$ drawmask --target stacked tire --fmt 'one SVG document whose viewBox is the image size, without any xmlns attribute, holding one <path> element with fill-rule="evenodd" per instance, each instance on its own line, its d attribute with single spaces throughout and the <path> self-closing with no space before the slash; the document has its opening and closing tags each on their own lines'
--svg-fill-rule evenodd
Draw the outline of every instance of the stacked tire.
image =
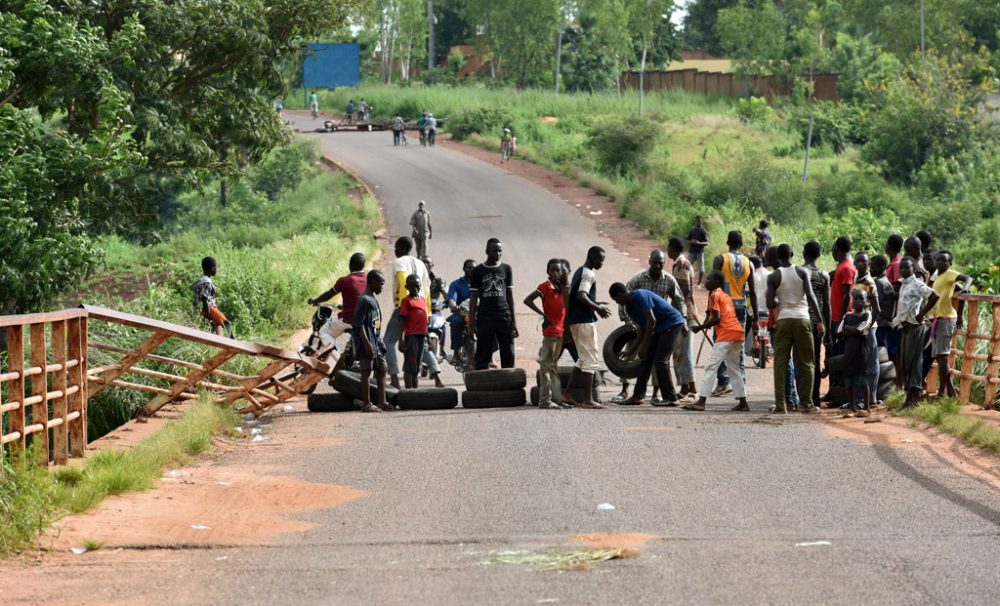
<svg viewBox="0 0 1000 606">
<path fill-rule="evenodd" d="M 313 393 L 308 396 L 307 405 L 311 412 L 347 412 L 360 410 L 362 389 L 360 374 L 352 371 L 341 370 L 332 378 L 331 385 L 336 391 L 332 393 Z M 455 408 L 458 402 L 458 391 L 452 388 L 424 388 L 400 390 L 387 384 L 386 389 L 386 402 L 405 410 L 431 410 Z M 369 379 L 369 396 L 372 403 L 377 402 L 377 386 L 374 379 Z"/>
<path fill-rule="evenodd" d="M 836 355 L 826 360 L 826 367 L 829 373 L 830 397 L 829 408 L 835 408 L 848 403 L 848 388 L 844 377 L 845 355 Z M 880 347 L 878 351 L 880 370 L 877 392 L 874 396 L 874 401 L 884 401 L 896 386 L 896 370 L 894 365 L 890 360 L 885 347 Z"/>
<path fill-rule="evenodd" d="M 540 394 L 541 370 L 536 373 L 536 385 L 531 388 L 529 394 L 529 401 L 534 406 L 539 406 Z M 573 366 L 559 366 L 558 369 L 561 390 L 565 391 L 573 371 Z M 577 402 L 581 402 L 585 399 L 583 387 L 575 387 L 570 394 L 573 400 Z M 599 386 L 602 381 L 602 376 L 599 374 L 593 384 L 592 393 L 592 397 L 595 401 L 599 400 Z"/>
<path fill-rule="evenodd" d="M 511 368 L 513 369 L 495 369 L 466 372 L 464 376 L 466 390 L 462 393 L 462 404 L 464 408 L 491 408 L 524 406 L 527 400 L 526 387 L 527 383 L 526 374 L 523 369 Z"/>
</svg>

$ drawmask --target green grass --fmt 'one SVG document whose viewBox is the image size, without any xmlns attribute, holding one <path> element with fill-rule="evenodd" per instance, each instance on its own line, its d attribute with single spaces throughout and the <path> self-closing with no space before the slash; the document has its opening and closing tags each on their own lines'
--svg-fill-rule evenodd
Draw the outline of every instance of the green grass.
<svg viewBox="0 0 1000 606">
<path fill-rule="evenodd" d="M 29 448 L 23 455 L 11 460 L 5 457 L 0 462 L 0 557 L 28 548 L 32 545 L 36 537 L 48 527 L 55 514 L 55 506 L 52 496 L 52 481 L 45 469 L 37 465 L 37 448 Z"/>
<path fill-rule="evenodd" d="M 903 414 L 914 419 L 914 423 L 923 422 L 939 428 L 943 432 L 956 436 L 967 444 L 988 450 L 994 454 L 1000 455 L 1000 430 L 993 426 L 979 419 L 961 413 L 961 405 L 956 398 L 946 398 L 939 400 L 923 400 L 918 405 Z"/>
</svg>

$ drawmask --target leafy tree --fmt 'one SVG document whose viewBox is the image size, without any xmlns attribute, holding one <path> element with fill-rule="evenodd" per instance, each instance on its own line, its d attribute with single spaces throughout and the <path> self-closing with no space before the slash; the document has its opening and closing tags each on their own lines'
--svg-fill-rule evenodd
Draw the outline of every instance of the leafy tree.
<svg viewBox="0 0 1000 606">
<path fill-rule="evenodd" d="M 694 0 L 687 5 L 687 13 L 684 20 L 684 41 L 689 48 L 702 48 L 714 55 L 723 55 L 724 49 L 716 29 L 716 23 L 720 11 L 737 5 L 738 0 Z"/>
<path fill-rule="evenodd" d="M 551 77 L 554 60 L 560 8 L 558 0 L 508 0 L 502 3 L 491 0 L 464 0 L 465 17 L 482 32 L 483 40 L 489 50 L 492 74 L 495 79 L 505 73 L 519 89 Z"/>
</svg>

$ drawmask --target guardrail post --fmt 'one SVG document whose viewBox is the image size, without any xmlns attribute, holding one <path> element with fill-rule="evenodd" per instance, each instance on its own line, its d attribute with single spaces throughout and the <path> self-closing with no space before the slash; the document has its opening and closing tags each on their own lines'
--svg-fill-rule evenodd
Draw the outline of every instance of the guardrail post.
<svg viewBox="0 0 1000 606">
<path fill-rule="evenodd" d="M 60 394 L 52 400 L 52 420 L 58 419 L 63 421 L 52 429 L 52 459 L 56 465 L 66 464 L 68 460 L 68 436 L 67 427 L 68 401 L 66 393 L 67 387 L 67 326 L 65 320 L 58 320 L 51 323 L 51 339 L 52 363 L 60 366 L 53 376 L 53 390 Z"/>
<path fill-rule="evenodd" d="M 33 433 L 32 444 L 37 439 L 39 443 L 39 461 L 43 466 L 47 466 L 49 461 L 48 402 L 48 376 L 45 370 L 47 363 L 46 325 L 44 321 L 30 325 L 31 349 L 31 363 L 33 367 L 41 367 L 40 374 L 33 375 L 31 382 L 31 392 L 33 397 L 41 400 L 32 404 L 31 411 L 32 425 L 42 424 L 42 429 Z"/>
<path fill-rule="evenodd" d="M 970 398 L 973 379 L 972 378 L 974 370 L 975 336 L 978 330 L 978 301 L 973 299 L 969 301 L 967 307 L 968 319 L 963 350 L 962 365 L 960 379 L 959 395 L 960 401 L 964 403 L 969 402 Z"/>
<path fill-rule="evenodd" d="M 1000 347 L 1000 305 L 995 301 L 991 303 L 992 311 L 992 328 L 991 333 L 992 337 L 989 352 L 989 358 L 987 366 L 984 404 L 984 408 L 988 409 L 992 409 L 996 400 L 997 390 L 997 385 L 994 381 L 1000 378 Z"/>
<path fill-rule="evenodd" d="M 76 360 L 77 364 L 68 371 L 69 384 L 79 389 L 68 397 L 67 406 L 69 413 L 79 413 L 78 417 L 69 422 L 68 432 L 69 436 L 69 449 L 71 457 L 83 457 L 87 441 L 87 423 L 85 411 L 87 398 L 86 345 L 87 339 L 85 317 L 68 320 L 68 338 L 67 357 L 72 360 Z"/>
<path fill-rule="evenodd" d="M 10 403 L 18 402 L 19 408 L 9 411 L 9 432 L 21 434 L 10 443 L 12 452 L 17 451 L 23 452 L 26 444 L 26 436 L 25 432 L 26 422 L 25 389 L 24 366 L 24 347 L 23 340 L 24 336 L 23 325 L 9 326 L 7 330 L 8 354 L 8 367 L 10 372 L 19 374 L 10 382 L 8 388 L 8 398 Z"/>
</svg>

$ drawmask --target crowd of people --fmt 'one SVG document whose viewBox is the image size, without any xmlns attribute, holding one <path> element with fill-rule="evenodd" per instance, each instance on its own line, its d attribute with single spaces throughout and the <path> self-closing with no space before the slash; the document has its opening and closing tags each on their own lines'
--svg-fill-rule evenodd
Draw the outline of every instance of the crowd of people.
<svg viewBox="0 0 1000 606">
<path fill-rule="evenodd" d="M 855 250 L 849 236 L 838 237 L 829 252 L 837 268 L 831 273 L 819 267 L 822 245 L 813 241 L 804 246 L 800 265 L 790 244 L 774 245 L 764 220 L 754 230 L 756 241 L 751 256 L 743 252 L 743 233 L 731 230 L 727 237 L 727 252 L 715 256 L 706 272 L 704 252 L 710 241 L 700 216 L 686 238 L 671 237 L 664 252 L 656 249 L 649 254 L 648 267 L 625 282 L 613 282 L 606 292 L 619 307 L 619 319 L 634 326 L 638 335 L 621 355 L 640 364 L 632 393 L 627 379 L 611 402 L 623 406 L 644 405 L 650 381 L 653 405 L 703 411 L 709 398 L 733 396 L 735 412 L 751 410 L 746 397 L 746 346 L 761 331 L 770 333 L 774 359 L 774 412 L 815 414 L 829 395 L 820 397 L 823 361 L 839 355 L 843 363 L 836 376 L 849 395 L 842 414 L 864 416 L 879 406 L 879 348 L 884 347 L 897 369 L 897 385 L 906 391 L 905 407 L 913 406 L 924 393 L 928 371 L 936 361 L 940 372 L 939 395 L 955 395 L 948 366 L 952 335 L 961 324 L 962 303 L 952 304 L 954 294 L 969 289 L 972 279 L 953 269 L 951 252 L 931 249 L 931 236 L 924 230 L 908 238 L 893 233 L 886 241 L 883 256 Z M 416 388 L 422 369 L 440 387 L 440 362 L 448 360 L 446 340 L 450 338 L 453 364 L 474 335 L 474 369 L 490 369 L 496 356 L 502 369 L 515 366 L 515 340 L 519 337 L 513 292 L 513 268 L 502 262 L 503 244 L 497 237 L 487 240 L 484 261 L 464 260 L 461 276 L 447 285 L 430 271 L 427 243 L 432 234 L 430 214 L 422 200 L 411 219 L 412 237 L 399 237 L 394 244 L 395 257 L 389 278 L 377 269 L 364 273 L 364 257 L 359 253 L 351 257 L 351 273 L 310 304 L 317 304 L 339 293 L 345 300 L 336 325 L 340 333 L 350 331 L 361 374 L 396 387 Z M 546 263 L 546 278 L 521 302 L 541 318 L 539 408 L 606 408 L 593 394 L 603 365 L 596 322 L 613 314 L 609 303 L 600 300 L 597 278 L 607 255 L 595 245 L 575 271 L 566 259 L 552 258 Z M 711 345 L 699 384 L 695 376 L 694 336 L 702 333 Z M 393 307 L 382 333 L 382 312 L 376 297 L 391 279 Z M 575 363 L 567 387 L 561 389 L 557 363 L 567 350 Z M 705 314 L 698 313 L 694 292 L 702 287 L 708 292 Z M 364 401 L 364 411 L 392 410 L 381 395 L 376 402 Z M 435 325 L 431 317 L 448 309 L 450 330 Z M 428 335 L 436 333 L 439 346 L 428 346 Z"/>
</svg>

